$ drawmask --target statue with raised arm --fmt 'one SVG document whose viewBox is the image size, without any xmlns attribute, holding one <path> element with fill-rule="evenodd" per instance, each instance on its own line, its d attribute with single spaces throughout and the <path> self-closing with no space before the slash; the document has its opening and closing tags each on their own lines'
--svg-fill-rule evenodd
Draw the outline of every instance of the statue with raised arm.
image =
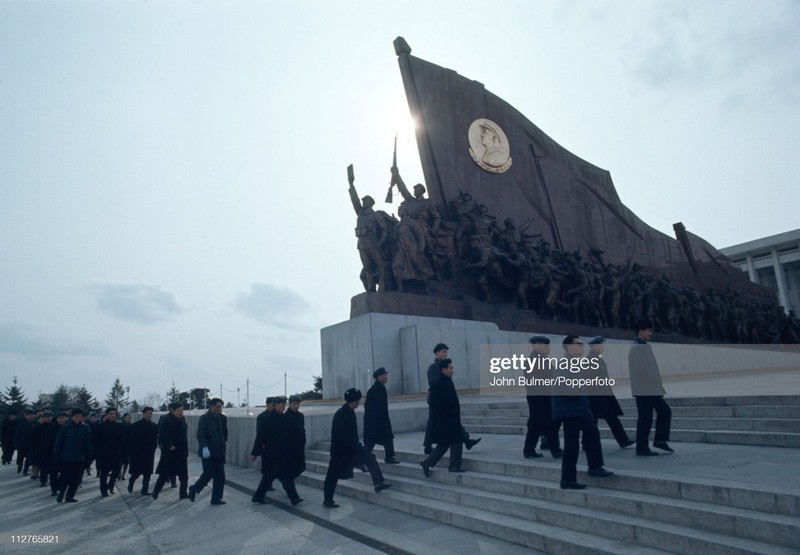
<svg viewBox="0 0 800 555">
<path fill-rule="evenodd" d="M 363 265 L 362 278 L 366 291 L 377 291 L 379 286 L 382 291 L 390 288 L 390 275 L 385 247 L 390 231 L 387 220 L 389 216 L 374 210 L 375 199 L 368 195 L 360 199 L 354 186 L 354 179 L 353 166 L 349 165 L 348 170 L 349 192 L 352 204 L 357 216 L 357 224 L 355 230 L 358 251 Z"/>
<path fill-rule="evenodd" d="M 424 196 L 426 192 L 425 186 L 420 183 L 415 185 L 413 196 L 401 178 L 398 167 L 394 166 L 391 169 L 393 183 L 397 186 L 408 207 L 408 216 L 418 222 L 425 234 L 425 251 L 429 261 L 441 280 L 442 274 L 436 251 L 436 240 L 442 220 L 438 210 L 432 201 Z"/>
</svg>

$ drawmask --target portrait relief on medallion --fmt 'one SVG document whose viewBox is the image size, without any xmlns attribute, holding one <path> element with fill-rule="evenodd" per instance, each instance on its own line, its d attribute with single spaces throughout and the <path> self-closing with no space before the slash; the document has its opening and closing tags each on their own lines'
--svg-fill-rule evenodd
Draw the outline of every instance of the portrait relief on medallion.
<svg viewBox="0 0 800 555">
<path fill-rule="evenodd" d="M 487 172 L 496 173 L 503 173 L 511 167 L 512 161 L 508 140 L 502 129 L 493 121 L 483 118 L 479 118 L 472 122 L 468 130 L 469 152 L 476 164 Z"/>
</svg>

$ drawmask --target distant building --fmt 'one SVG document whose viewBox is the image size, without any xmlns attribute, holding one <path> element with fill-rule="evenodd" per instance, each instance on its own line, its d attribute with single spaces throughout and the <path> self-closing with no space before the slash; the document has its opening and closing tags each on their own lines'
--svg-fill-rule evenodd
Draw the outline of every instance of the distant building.
<svg viewBox="0 0 800 555">
<path fill-rule="evenodd" d="M 720 249 L 735 264 L 748 274 L 750 280 L 763 286 L 771 288 L 777 292 L 779 301 L 789 315 L 797 316 L 800 305 L 800 229 L 787 232 Z"/>
</svg>

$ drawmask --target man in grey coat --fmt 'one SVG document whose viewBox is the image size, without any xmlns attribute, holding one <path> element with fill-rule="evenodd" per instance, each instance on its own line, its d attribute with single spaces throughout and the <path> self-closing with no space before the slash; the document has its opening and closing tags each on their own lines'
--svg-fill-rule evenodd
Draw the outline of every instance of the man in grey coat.
<svg viewBox="0 0 800 555">
<path fill-rule="evenodd" d="M 672 454 L 673 450 L 668 444 L 671 425 L 671 409 L 663 398 L 666 393 L 662 384 L 659 368 L 649 343 L 653 334 L 653 322 L 647 318 L 635 322 L 634 327 L 637 334 L 629 354 L 629 366 L 631 390 L 637 404 L 636 456 L 654 456 L 659 454 L 649 448 L 649 437 L 653 422 L 653 410 L 656 414 L 655 434 L 652 446 Z"/>
</svg>

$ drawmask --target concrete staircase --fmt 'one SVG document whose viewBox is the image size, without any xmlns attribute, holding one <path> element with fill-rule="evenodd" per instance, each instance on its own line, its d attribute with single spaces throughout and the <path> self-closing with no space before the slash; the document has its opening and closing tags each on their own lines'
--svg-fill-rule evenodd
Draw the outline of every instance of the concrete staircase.
<svg viewBox="0 0 800 555">
<path fill-rule="evenodd" d="M 382 494 L 374 494 L 369 475 L 356 471 L 355 479 L 339 482 L 337 493 L 442 523 L 474 531 L 548 553 L 686 553 L 727 555 L 797 553 L 800 546 L 800 495 L 740 484 L 730 485 L 702 479 L 675 479 L 644 472 L 627 472 L 605 479 L 580 477 L 590 488 L 582 491 L 561 490 L 558 485 L 561 470 L 552 463 L 530 461 L 476 460 L 464 458 L 465 475 L 448 473 L 446 456 L 426 480 L 419 465 L 423 455 L 400 451 L 401 465 L 381 465 L 386 478 L 394 486 Z M 307 470 L 298 481 L 321 489 L 328 462 L 328 445 L 320 445 L 320 449 L 307 451 Z M 379 461 L 383 455 L 376 449 Z"/>
<path fill-rule="evenodd" d="M 608 478 L 588 478 L 583 453 L 579 462 L 579 480 L 590 487 L 580 491 L 559 489 L 560 463 L 550 458 L 524 459 L 521 452 L 522 440 L 507 434 L 524 434 L 527 407 L 523 401 L 462 403 L 463 422 L 474 438 L 482 434 L 484 442 L 464 457 L 465 474 L 448 473 L 446 456 L 426 480 L 420 467 L 422 433 L 401 434 L 396 440 L 398 465 L 381 465 L 386 478 L 394 487 L 380 494 L 374 493 L 369 474 L 356 471 L 355 479 L 339 482 L 336 495 L 350 497 L 548 553 L 590 553 L 595 554 L 660 553 L 724 555 L 800 553 L 800 479 L 794 469 L 800 469 L 800 459 L 793 450 L 777 449 L 773 445 L 790 446 L 799 434 L 800 398 L 753 398 L 671 399 L 676 441 L 700 441 L 684 444 L 676 455 L 655 457 L 656 461 L 636 457 L 631 449 L 619 450 L 612 441 L 604 441 L 607 465 L 616 475 Z M 323 442 L 307 452 L 307 470 L 297 481 L 321 489 L 328 463 L 329 444 Z M 636 412 L 631 399 L 621 401 L 631 423 Z M 722 442 L 728 437 L 750 446 L 707 445 Z M 380 446 L 375 452 L 380 462 L 384 458 Z"/>
<path fill-rule="evenodd" d="M 785 447 L 800 448 L 800 396 L 754 396 L 746 397 L 666 398 L 673 411 L 671 441 L 683 442 Z M 522 400 L 518 402 L 462 405 L 462 424 L 475 434 L 502 434 L 525 435 L 528 412 L 527 404 Z M 618 399 L 625 415 L 619 419 L 633 439 L 635 435 L 636 417 L 635 399 L 628 398 Z M 613 438 L 602 419 L 599 423 L 602 438 Z"/>
</svg>

